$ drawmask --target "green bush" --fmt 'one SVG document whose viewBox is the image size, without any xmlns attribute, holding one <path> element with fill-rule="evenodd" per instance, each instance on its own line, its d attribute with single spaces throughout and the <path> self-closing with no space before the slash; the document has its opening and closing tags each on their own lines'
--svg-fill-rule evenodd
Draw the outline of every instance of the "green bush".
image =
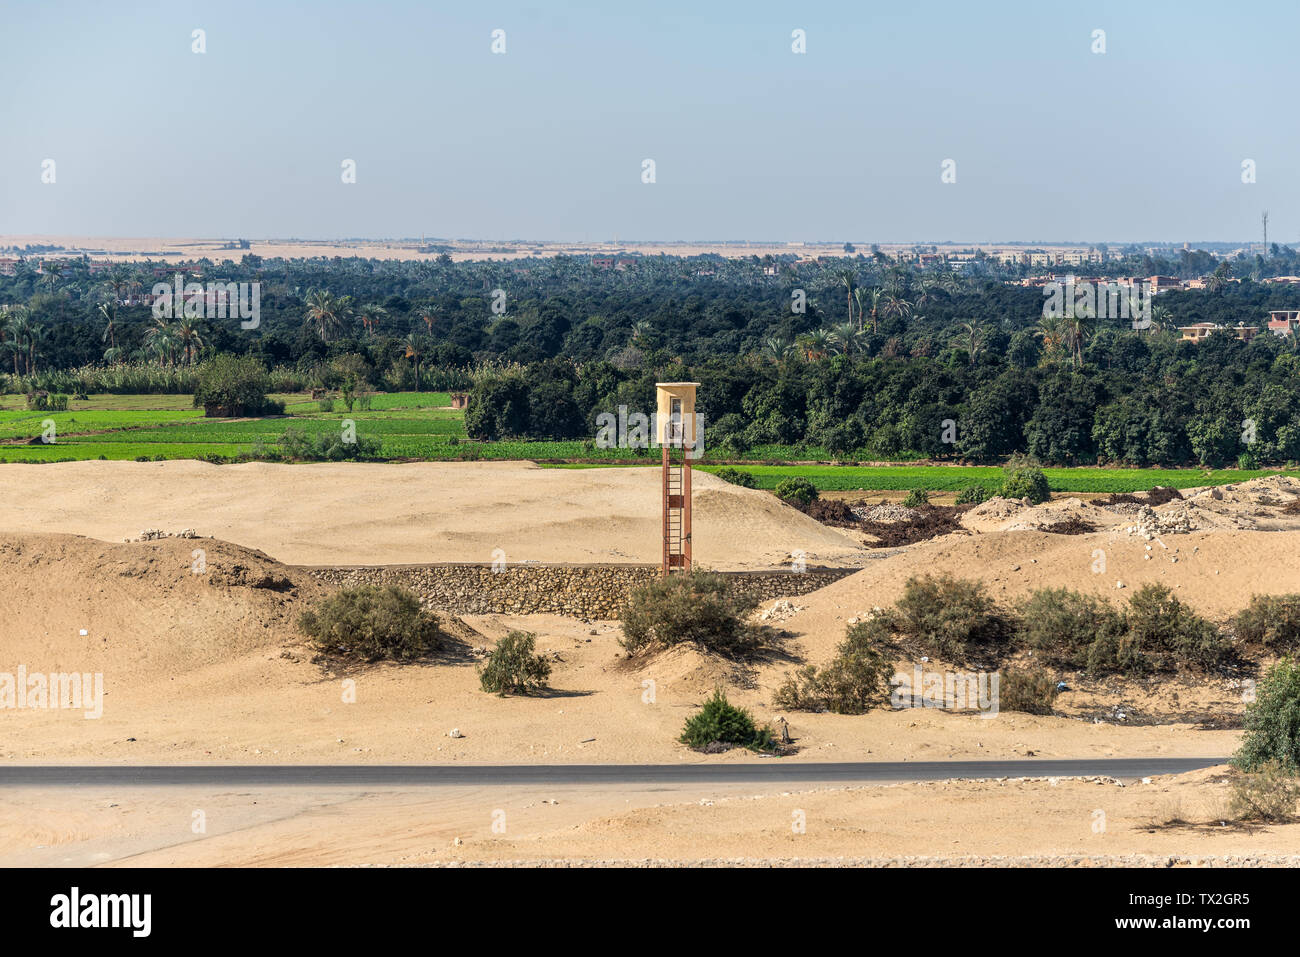
<svg viewBox="0 0 1300 957">
<path fill-rule="evenodd" d="M 534 652 L 535 636 L 521 631 L 512 631 L 497 642 L 480 671 L 480 684 L 483 691 L 501 695 L 514 694 L 526 694 L 543 687 L 551 671 L 551 664 Z"/>
<path fill-rule="evenodd" d="M 984 486 L 976 484 L 965 487 L 957 494 L 955 504 L 960 505 L 977 505 L 985 501 L 990 497 L 990 493 Z"/>
<path fill-rule="evenodd" d="M 283 404 L 268 400 L 266 396 L 269 386 L 269 376 L 260 362 L 255 357 L 221 353 L 198 367 L 198 379 L 193 400 L 194 408 L 208 408 L 217 416 L 256 416 L 283 412 Z"/>
<path fill-rule="evenodd" d="M 841 714 L 860 714 L 888 700 L 892 663 L 877 648 L 847 647 L 842 645 L 839 654 L 820 672 L 814 665 L 807 665 L 789 676 L 774 694 L 774 705 L 792 710 L 825 711 Z"/>
<path fill-rule="evenodd" d="M 622 619 L 624 636 L 621 644 L 632 653 L 690 642 L 697 644 L 701 649 L 731 657 L 744 657 L 758 651 L 763 645 L 763 631 L 745 621 L 745 617 L 756 605 L 758 601 L 737 595 L 723 576 L 706 572 L 692 571 L 657 579 L 633 591 Z"/>
<path fill-rule="evenodd" d="M 1277 761 L 1263 763 L 1257 772 L 1242 774 L 1234 778 L 1230 807 L 1231 814 L 1238 820 L 1271 823 L 1287 823 L 1294 819 L 1297 805 L 1300 800 L 1300 778 Z"/>
<path fill-rule="evenodd" d="M 1249 772 L 1257 771 L 1272 761 L 1278 762 L 1289 774 L 1300 772 L 1300 662 L 1286 656 L 1272 668 L 1258 685 L 1255 701 L 1247 703 L 1244 719 L 1245 735 L 1232 763 L 1242 770 Z"/>
<path fill-rule="evenodd" d="M 915 488 L 910 490 L 903 500 L 902 505 L 907 508 L 918 508 L 929 504 L 929 494 L 927 490 L 920 488 Z"/>
<path fill-rule="evenodd" d="M 1035 590 L 1019 609 L 1020 638 L 1025 645 L 1051 664 L 1063 667 L 1105 671 L 1107 664 L 1113 664 L 1118 640 L 1128 630 L 1123 614 L 1112 607 L 1108 602 L 1064 588 Z M 1101 651 L 1094 653 L 1094 646 L 1101 647 Z"/>
<path fill-rule="evenodd" d="M 946 574 L 938 576 L 913 577 L 905 584 L 904 593 L 888 616 L 893 629 L 922 649 L 951 661 L 963 661 L 977 651 L 996 653 L 1011 631 L 1011 621 L 999 610 L 981 582 L 956 579 Z"/>
<path fill-rule="evenodd" d="M 442 636 L 435 618 L 423 610 L 418 597 L 411 592 L 391 585 L 383 586 L 365 585 L 338 591 L 301 615 L 298 624 L 323 653 L 344 659 L 409 661 L 424 657 L 440 649 Z"/>
<path fill-rule="evenodd" d="M 775 495 L 789 504 L 799 507 L 806 507 L 819 497 L 818 488 L 809 480 L 802 477 L 791 477 L 780 482 L 775 489 Z"/>
<path fill-rule="evenodd" d="M 1004 481 L 998 494 L 1005 498 L 1020 499 L 1028 499 L 1031 504 L 1039 504 L 1050 499 L 1050 490 L 1046 477 L 1040 468 L 1016 462 L 1008 464 L 1004 471 Z"/>
<path fill-rule="evenodd" d="M 332 413 L 334 410 L 334 400 L 331 398 L 322 398 L 317 400 L 318 410 L 323 413 Z"/>
<path fill-rule="evenodd" d="M 304 430 L 289 428 L 282 434 L 277 449 L 265 454 L 268 459 L 288 461 L 362 461 L 380 459 L 383 446 L 379 439 L 368 436 L 356 436 L 355 442 L 344 442 L 342 431 L 312 434 Z"/>
<path fill-rule="evenodd" d="M 760 751 L 774 751 L 773 733 L 770 727 L 757 728 L 748 711 L 731 705 L 720 689 L 716 689 L 711 697 L 706 701 L 701 710 L 687 720 L 680 741 L 695 750 L 713 750 L 719 746 L 738 746 Z"/>
<path fill-rule="evenodd" d="M 68 411 L 68 396 L 61 394 L 52 394 L 30 393 L 26 397 L 28 410 L 53 412 L 60 411 Z"/>
<path fill-rule="evenodd" d="M 1139 588 L 1130 599 L 1126 614 L 1127 630 L 1126 640 L 1120 643 L 1120 664 L 1125 665 L 1132 656 L 1145 656 L 1158 671 L 1188 665 L 1206 670 L 1223 663 L 1231 656 L 1231 646 L 1214 623 L 1200 616 L 1182 602 L 1165 586 L 1152 583 Z"/>
<path fill-rule="evenodd" d="M 735 469 L 731 467 L 724 467 L 714 472 L 715 476 L 731 484 L 752 489 L 757 488 L 757 481 L 752 473 Z"/>
<path fill-rule="evenodd" d="M 1250 602 L 1231 622 L 1235 636 L 1253 645 L 1259 646 L 1274 654 L 1292 654 L 1300 651 L 1300 595 L 1296 594 L 1274 595 L 1253 595 Z"/>
<path fill-rule="evenodd" d="M 1045 671 L 1036 667 L 1023 670 L 1009 669 L 1000 673 L 998 692 L 998 710 L 1013 711 L 1039 715 L 1052 715 L 1054 701 L 1058 693 L 1055 680 Z"/>
</svg>

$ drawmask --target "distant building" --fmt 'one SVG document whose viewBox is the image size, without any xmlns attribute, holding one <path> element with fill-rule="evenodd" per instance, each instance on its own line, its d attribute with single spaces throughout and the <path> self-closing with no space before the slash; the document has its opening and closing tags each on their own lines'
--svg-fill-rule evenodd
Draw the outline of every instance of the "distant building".
<svg viewBox="0 0 1300 957">
<path fill-rule="evenodd" d="M 1202 322 L 1179 328 L 1181 340 L 1199 343 L 1214 333 L 1225 334 L 1230 333 L 1236 338 L 1243 341 L 1250 341 L 1258 332 L 1259 327 L 1240 324 L 1236 326 L 1225 326 L 1207 322 Z"/>
<path fill-rule="evenodd" d="M 1269 314 L 1268 328 L 1274 335 L 1285 336 L 1300 328 L 1300 310 L 1272 310 Z"/>
<path fill-rule="evenodd" d="M 454 409 L 466 409 L 468 405 L 468 393 L 461 392 L 451 393 L 451 407 Z"/>
</svg>

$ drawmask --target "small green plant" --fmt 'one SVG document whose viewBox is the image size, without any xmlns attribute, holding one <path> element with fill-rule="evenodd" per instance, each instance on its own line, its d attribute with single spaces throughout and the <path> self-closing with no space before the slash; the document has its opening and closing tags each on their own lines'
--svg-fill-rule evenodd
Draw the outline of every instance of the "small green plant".
<svg viewBox="0 0 1300 957">
<path fill-rule="evenodd" d="M 442 644 L 442 635 L 435 618 L 422 608 L 419 598 L 413 592 L 391 585 L 382 586 L 365 585 L 338 591 L 301 615 L 298 624 L 324 654 L 345 659 L 368 661 L 388 660 L 409 661 L 425 657 L 439 650 Z"/>
<path fill-rule="evenodd" d="M 1051 664 L 1069 668 L 1089 668 L 1094 671 L 1114 670 L 1118 639 L 1125 634 L 1127 628 L 1123 614 L 1102 600 L 1063 588 L 1055 589 L 1037 589 L 1019 608 L 1020 638 L 1023 643 Z M 1094 655 L 1094 645 L 1101 649 Z"/>
<path fill-rule="evenodd" d="M 1200 616 L 1174 596 L 1170 589 L 1161 585 L 1150 583 L 1137 590 L 1130 599 L 1126 615 L 1128 633 L 1120 648 L 1120 663 L 1124 665 L 1126 654 L 1147 655 L 1157 669 L 1170 669 L 1187 666 L 1207 670 L 1226 661 L 1231 655 L 1231 646 L 1214 623 Z"/>
<path fill-rule="evenodd" d="M 1019 458 L 1014 458 L 1004 467 L 1004 480 L 999 493 L 1003 498 L 1026 499 L 1032 504 L 1040 504 L 1050 499 L 1050 489 L 1045 475 L 1039 467 Z"/>
<path fill-rule="evenodd" d="M 806 507 L 819 498 L 819 492 L 815 485 L 808 479 L 801 477 L 791 477 L 784 480 L 778 484 L 775 490 L 775 495 L 782 500 L 797 507 Z"/>
<path fill-rule="evenodd" d="M 1001 672 L 998 687 L 998 710 L 1013 711 L 1039 715 L 1051 715 L 1058 691 L 1052 677 L 1043 669 L 1032 668 L 1023 670 L 1009 669 Z"/>
<path fill-rule="evenodd" d="M 918 508 L 929 504 L 929 495 L 928 491 L 922 488 L 914 488 L 908 492 L 903 501 L 902 505 L 907 508 Z"/>
<path fill-rule="evenodd" d="M 323 413 L 332 413 L 334 410 L 334 400 L 331 398 L 322 398 L 317 400 L 318 410 Z"/>
<path fill-rule="evenodd" d="M 764 642 L 762 630 L 745 622 L 745 616 L 757 605 L 757 600 L 743 597 L 734 591 L 725 577 L 714 573 L 692 571 L 655 580 L 633 591 L 623 615 L 623 645 L 631 654 L 692 641 L 703 650 L 731 657 L 743 658 L 759 650 Z"/>
<path fill-rule="evenodd" d="M 715 476 L 731 484 L 752 489 L 757 487 L 757 481 L 752 473 L 736 469 L 732 467 L 724 467 L 714 472 Z"/>
<path fill-rule="evenodd" d="M 1238 820 L 1271 823 L 1288 823 L 1294 819 L 1300 798 L 1300 778 L 1278 761 L 1264 762 L 1254 773 L 1242 773 L 1234 778 L 1230 802 L 1230 812 Z"/>
<path fill-rule="evenodd" d="M 1300 662 L 1286 656 L 1270 669 L 1257 688 L 1255 701 L 1247 703 L 1244 720 L 1245 735 L 1232 763 L 1243 771 L 1254 772 L 1276 761 L 1290 774 L 1300 773 Z"/>
<path fill-rule="evenodd" d="M 535 652 L 535 635 L 520 631 L 512 631 L 497 642 L 480 671 L 480 684 L 483 691 L 504 696 L 508 694 L 527 694 L 544 687 L 551 670 L 551 664 Z"/>
<path fill-rule="evenodd" d="M 693 749 L 701 751 L 725 750 L 733 745 L 759 751 L 771 751 L 775 749 L 772 729 L 767 726 L 758 728 L 747 710 L 731 705 L 720 688 L 716 690 L 697 713 L 688 719 L 679 740 Z"/>
<path fill-rule="evenodd" d="M 960 505 L 977 505 L 982 503 L 990 497 L 990 493 L 984 486 L 976 484 L 964 487 L 956 497 L 955 504 Z"/>
</svg>

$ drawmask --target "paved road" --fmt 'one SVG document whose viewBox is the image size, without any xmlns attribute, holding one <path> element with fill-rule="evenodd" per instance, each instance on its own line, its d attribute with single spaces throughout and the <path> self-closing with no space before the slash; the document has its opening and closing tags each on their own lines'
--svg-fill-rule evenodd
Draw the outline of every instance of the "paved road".
<svg viewBox="0 0 1300 957">
<path fill-rule="evenodd" d="M 155 786 L 249 787 L 257 786 L 390 787 L 520 785 L 620 785 L 748 783 L 785 784 L 894 782 L 962 778 L 987 778 L 1033 776 L 1111 776 L 1123 779 L 1186 772 L 1226 762 L 1222 757 L 1190 758 L 1152 758 L 914 762 L 808 763 L 775 759 L 737 764 L 622 765 L 326 765 L 38 766 L 0 766 L 0 787 Z"/>
</svg>

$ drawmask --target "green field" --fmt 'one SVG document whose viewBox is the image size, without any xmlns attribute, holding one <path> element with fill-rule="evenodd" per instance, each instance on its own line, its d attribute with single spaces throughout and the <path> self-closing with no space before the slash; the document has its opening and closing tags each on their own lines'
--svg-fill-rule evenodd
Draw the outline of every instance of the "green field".
<svg viewBox="0 0 1300 957">
<path fill-rule="evenodd" d="M 403 393 L 372 396 L 370 411 L 345 411 L 322 412 L 317 402 L 302 394 L 274 396 L 286 404 L 286 416 L 252 419 L 208 419 L 193 407 L 189 395 L 96 395 L 71 402 L 69 412 L 26 411 L 21 396 L 0 396 L 0 461 L 34 463 L 102 458 L 112 460 L 206 458 L 232 460 L 261 446 L 273 446 L 288 428 L 321 435 L 342 429 L 344 419 L 353 421 L 357 434 L 379 440 L 382 458 L 397 460 L 534 460 L 549 467 L 578 468 L 657 464 L 658 450 L 595 449 L 587 442 L 470 441 L 465 433 L 463 412 L 450 409 L 448 393 Z M 977 483 L 994 490 L 1002 481 L 1000 467 L 914 465 L 872 466 L 767 463 L 819 457 L 821 450 L 774 446 L 755 448 L 750 454 L 755 463 L 736 466 L 754 474 L 760 488 L 773 489 L 786 477 L 803 476 L 824 491 L 902 491 L 920 488 L 935 491 L 955 491 Z M 1276 472 L 1190 469 L 1049 468 L 1044 470 L 1053 491 L 1089 493 L 1134 492 L 1160 485 L 1178 488 L 1237 482 Z M 57 438 L 53 444 L 25 444 L 53 421 Z M 707 472 L 722 466 L 702 465 Z"/>
</svg>

